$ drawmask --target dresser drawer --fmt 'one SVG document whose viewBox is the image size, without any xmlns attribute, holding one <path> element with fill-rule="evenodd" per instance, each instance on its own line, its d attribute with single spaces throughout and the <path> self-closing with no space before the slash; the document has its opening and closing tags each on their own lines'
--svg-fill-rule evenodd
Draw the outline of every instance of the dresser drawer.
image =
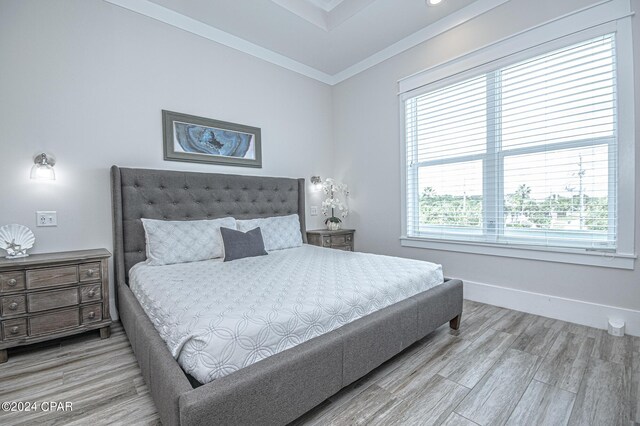
<svg viewBox="0 0 640 426">
<path fill-rule="evenodd" d="M 2 315 L 4 317 L 8 317 L 22 314 L 26 313 L 25 295 L 14 295 L 12 296 L 6 296 L 1 299 Z"/>
<path fill-rule="evenodd" d="M 7 340 L 19 338 L 27 336 L 27 321 L 24 317 L 20 319 L 7 320 L 2 322 L 2 331 L 3 339 Z"/>
<path fill-rule="evenodd" d="M 307 240 L 309 244 L 327 248 L 338 249 L 346 251 L 354 251 L 354 235 L 355 231 L 351 229 L 346 229 L 335 231 L 320 229 L 322 230 L 315 230 L 307 231 Z"/>
<path fill-rule="evenodd" d="M 81 282 L 95 281 L 101 279 L 101 263 L 88 263 L 79 265 L 79 273 Z"/>
<path fill-rule="evenodd" d="M 28 289 L 37 289 L 77 283 L 78 281 L 78 267 L 74 265 L 75 266 L 69 266 L 53 268 L 40 269 L 27 271 L 26 276 L 26 284 Z"/>
<path fill-rule="evenodd" d="M 77 288 L 69 288 L 69 289 L 41 292 L 30 294 L 27 295 L 29 313 L 38 312 L 58 308 L 76 305 L 79 303 L 78 296 L 78 292 Z"/>
<path fill-rule="evenodd" d="M 91 304 L 93 305 L 88 305 L 81 308 L 82 324 L 86 324 L 94 322 L 102 321 L 102 304 Z"/>
<path fill-rule="evenodd" d="M 93 284 L 89 285 L 85 285 L 80 288 L 80 303 L 88 303 L 88 302 L 101 300 L 102 296 L 101 288 L 101 284 Z"/>
<path fill-rule="evenodd" d="M 106 268 L 110 253 L 105 249 L 95 249 L 64 252 L 35 254 L 17 261 L 0 258 L 0 365 L 8 360 L 7 349 L 99 329 L 101 338 L 108 338 L 111 321 L 109 313 L 109 277 Z"/>
<path fill-rule="evenodd" d="M 24 272 L 6 272 L 0 274 L 0 293 L 7 293 L 17 291 L 24 290 L 25 286 L 25 281 Z"/>
<path fill-rule="evenodd" d="M 31 332 L 31 336 L 49 333 L 79 326 L 79 309 L 77 308 L 65 310 L 34 316 L 29 319 L 30 328 Z"/>
<path fill-rule="evenodd" d="M 345 245 L 347 241 L 346 239 L 346 235 L 333 235 L 335 236 L 331 236 L 331 245 L 334 246 L 338 246 Z"/>
</svg>

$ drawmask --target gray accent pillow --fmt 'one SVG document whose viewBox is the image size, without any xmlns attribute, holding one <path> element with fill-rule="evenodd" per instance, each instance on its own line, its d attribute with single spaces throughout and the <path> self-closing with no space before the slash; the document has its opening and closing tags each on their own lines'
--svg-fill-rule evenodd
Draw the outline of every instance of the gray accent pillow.
<svg viewBox="0 0 640 426">
<path fill-rule="evenodd" d="M 224 248 L 224 260 L 225 262 L 248 257 L 267 255 L 262 235 L 261 229 L 258 227 L 245 232 L 239 231 L 232 229 L 221 227 L 220 232 L 222 237 Z"/>
</svg>

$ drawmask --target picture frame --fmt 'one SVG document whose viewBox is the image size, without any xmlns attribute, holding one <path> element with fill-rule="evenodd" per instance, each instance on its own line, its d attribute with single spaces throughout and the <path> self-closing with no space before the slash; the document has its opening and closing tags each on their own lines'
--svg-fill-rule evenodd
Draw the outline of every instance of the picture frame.
<svg viewBox="0 0 640 426">
<path fill-rule="evenodd" d="M 262 168 L 261 133 L 260 128 L 196 116 L 163 110 L 162 114 L 163 122 L 164 160 L 214 164 L 221 165 Z"/>
</svg>

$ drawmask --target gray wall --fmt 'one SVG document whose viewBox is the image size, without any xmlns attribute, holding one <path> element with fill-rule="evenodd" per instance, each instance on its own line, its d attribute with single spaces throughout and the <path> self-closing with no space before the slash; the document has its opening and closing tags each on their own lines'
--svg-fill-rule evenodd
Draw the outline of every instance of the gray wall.
<svg viewBox="0 0 640 426">
<path fill-rule="evenodd" d="M 226 47 L 99 0 L 0 0 L 0 224 L 19 222 L 34 229 L 37 240 L 35 252 L 112 246 L 108 170 L 109 165 L 297 177 L 337 175 L 350 185 L 352 214 L 346 224 L 357 228 L 357 249 L 434 261 L 443 264 L 447 275 L 511 288 L 633 309 L 640 309 L 640 272 L 400 247 L 400 161 L 397 80 L 511 34 L 592 3 L 597 0 L 513 0 L 473 20 L 382 63 L 332 88 Z M 161 108 L 262 127 L 264 166 L 263 170 L 166 162 L 162 159 Z M 33 156 L 43 149 L 57 156 L 57 181 L 49 184 L 30 181 L 28 176 Z M 35 210 L 58 210 L 58 228 L 35 228 Z M 640 44 L 640 18 L 633 17 L 636 53 Z M 320 193 L 307 192 L 307 205 L 319 204 Z M 320 225 L 321 218 L 307 217 L 310 228 Z M 640 73 L 636 71 L 636 87 L 640 90 Z M 640 55 L 635 56 L 636 70 L 640 70 Z M 639 10 L 640 0 L 633 0 L 634 9 Z"/>
<path fill-rule="evenodd" d="M 0 29 L 0 159 L 1 224 L 15 222 L 29 226 L 36 232 L 36 251 L 75 249 L 102 246 L 111 247 L 111 224 L 108 168 L 113 164 L 124 166 L 309 178 L 312 174 L 329 175 L 332 167 L 331 120 L 331 87 L 181 30 L 99 0 L 40 1 L 36 0 L 0 0 Z M 175 111 L 261 127 L 263 144 L 263 169 L 258 169 L 163 161 L 161 109 Z M 41 183 L 28 179 L 33 156 L 42 150 L 55 154 L 57 179 L 54 183 Z M 59 224 L 58 228 L 35 228 L 35 210 L 57 210 Z M 320 225 L 319 218 L 310 218 L 311 226 Z"/>
<path fill-rule="evenodd" d="M 35 252 L 105 247 L 112 249 L 109 179 L 109 167 L 114 164 L 123 166 L 309 178 L 313 174 L 329 176 L 332 168 L 331 119 L 331 87 L 194 35 L 99 0 L 40 1 L 36 0 L 0 0 L 0 214 L 0 224 L 21 223 L 34 230 L 36 238 Z M 163 161 L 161 109 L 169 110 L 261 127 L 264 169 L 215 166 Z M 29 174 L 33 157 L 42 150 L 55 154 L 57 179 L 53 184 L 30 181 Z M 35 210 L 56 210 L 59 226 L 55 228 L 35 228 Z M 310 227 L 321 225 L 320 217 L 307 217 Z M 319 194 L 310 193 L 307 198 L 311 201 Z"/>
<path fill-rule="evenodd" d="M 446 275 L 472 281 L 561 297 L 638 310 L 640 306 L 640 272 L 519 259 L 400 247 L 399 237 L 401 233 L 399 119 L 398 114 L 397 80 L 485 45 L 595 2 L 587 0 L 539 0 L 512 0 L 505 4 L 473 20 L 386 61 L 334 87 L 333 110 L 334 138 L 336 145 L 336 175 L 349 183 L 351 187 L 350 204 L 354 212 L 348 223 L 357 228 L 357 245 L 360 250 L 434 261 L 443 264 Z M 640 16 L 633 17 L 635 53 L 640 45 Z M 636 91 L 640 89 L 640 55 L 635 56 Z M 636 123 L 640 123 L 640 102 L 636 96 Z M 640 1 L 633 0 L 634 10 L 640 10 Z M 640 241 L 636 234 L 636 251 Z M 636 174 L 640 173 L 640 167 L 636 166 Z M 640 201 L 640 194 L 636 194 L 636 201 Z M 640 226 L 636 223 L 636 232 L 640 231 Z"/>
</svg>

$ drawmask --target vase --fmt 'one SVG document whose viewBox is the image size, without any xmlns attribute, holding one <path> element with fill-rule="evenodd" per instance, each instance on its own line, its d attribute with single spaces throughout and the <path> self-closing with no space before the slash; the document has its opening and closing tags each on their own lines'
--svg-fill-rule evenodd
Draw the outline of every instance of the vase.
<svg viewBox="0 0 640 426">
<path fill-rule="evenodd" d="M 329 221 L 325 224 L 327 225 L 327 229 L 331 231 L 336 231 L 341 229 L 341 222 L 333 222 Z"/>
</svg>

